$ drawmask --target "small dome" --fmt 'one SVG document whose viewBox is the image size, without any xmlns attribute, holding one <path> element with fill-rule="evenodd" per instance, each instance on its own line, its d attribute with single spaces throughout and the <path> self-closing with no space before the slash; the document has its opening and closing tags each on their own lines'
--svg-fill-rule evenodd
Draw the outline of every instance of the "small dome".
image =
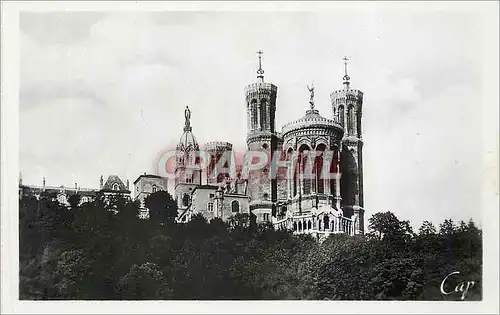
<svg viewBox="0 0 500 315">
<path fill-rule="evenodd" d="M 306 111 L 306 115 L 296 120 L 286 124 L 283 126 L 282 131 L 283 136 L 286 136 L 288 133 L 302 129 L 314 128 L 335 129 L 343 132 L 343 129 L 339 122 L 335 120 L 326 118 L 320 115 L 318 109 L 311 109 Z"/>
<path fill-rule="evenodd" d="M 190 121 L 191 115 L 191 111 L 188 106 L 186 106 L 185 113 L 185 122 L 184 131 L 182 135 L 176 148 L 177 154 L 184 154 L 191 151 L 199 151 L 199 146 L 192 132 L 192 129 Z"/>
<path fill-rule="evenodd" d="M 176 150 L 184 153 L 192 151 L 198 151 L 199 147 L 198 143 L 191 130 L 184 130 L 184 132 L 181 137 L 178 144 L 177 145 Z"/>
</svg>

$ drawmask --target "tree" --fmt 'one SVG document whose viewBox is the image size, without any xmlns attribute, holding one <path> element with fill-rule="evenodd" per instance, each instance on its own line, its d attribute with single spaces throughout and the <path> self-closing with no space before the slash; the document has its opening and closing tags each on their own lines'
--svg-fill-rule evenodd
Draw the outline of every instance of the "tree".
<svg viewBox="0 0 500 315">
<path fill-rule="evenodd" d="M 71 250 L 63 252 L 59 255 L 56 269 L 54 275 L 58 280 L 55 286 L 60 296 L 60 297 L 68 299 L 78 299 L 87 298 L 92 291 L 91 276 L 93 272 L 92 264 L 94 263 L 85 253 L 81 248 L 77 250 Z"/>
<path fill-rule="evenodd" d="M 202 214 L 196 214 L 187 224 L 172 224 L 168 229 L 157 222 L 171 224 L 176 213 L 175 203 L 167 193 L 149 198 L 153 220 L 142 220 L 137 217 L 138 204 L 124 199 L 98 195 L 95 200 L 70 209 L 58 203 L 53 195 L 46 194 L 39 198 L 22 198 L 19 203 L 20 245 L 20 299 L 273 299 L 339 299 L 360 300 L 414 299 L 429 300 L 457 299 L 461 297 L 445 297 L 439 290 L 443 277 L 457 269 L 475 283 L 466 299 L 481 300 L 482 258 L 482 231 L 473 221 L 461 222 L 456 226 L 450 219 L 442 223 L 438 234 L 432 223 L 425 221 L 420 228 L 418 235 L 414 235 L 408 221 L 402 221 L 390 212 L 376 214 L 369 219 L 371 234 L 351 236 L 342 234 L 330 235 L 322 244 L 308 235 L 294 235 L 291 231 L 274 229 L 271 224 L 256 224 L 255 216 L 239 214 L 225 222 L 217 218 L 208 222 Z"/>
<path fill-rule="evenodd" d="M 145 205 L 149 210 L 150 220 L 164 224 L 168 224 L 170 225 L 175 223 L 175 220 L 178 214 L 177 212 L 178 208 L 176 203 L 170 194 L 166 191 L 158 191 L 148 196 L 145 200 Z"/>
<path fill-rule="evenodd" d="M 118 282 L 117 287 L 117 294 L 122 299 L 131 299 L 135 300 L 152 299 L 167 299 L 171 293 L 164 280 L 163 274 L 157 264 L 148 262 L 139 266 L 134 264 L 130 269 L 129 272 L 122 277 Z"/>
<path fill-rule="evenodd" d="M 435 235 L 437 232 L 435 226 L 429 221 L 423 221 L 423 222 L 420 228 L 419 229 L 419 235 Z"/>
<path fill-rule="evenodd" d="M 442 235 L 447 235 L 449 236 L 455 233 L 456 227 L 452 219 L 446 219 L 439 227 L 439 233 Z"/>
<path fill-rule="evenodd" d="M 369 220 L 369 229 L 371 230 L 371 234 L 380 240 L 397 241 L 401 241 L 406 242 L 412 237 L 413 233 L 412 229 L 408 221 L 401 221 L 391 212 L 386 212 L 382 213 L 375 213 Z"/>
<path fill-rule="evenodd" d="M 74 194 L 69 196 L 68 201 L 71 209 L 74 210 L 79 206 L 81 200 L 81 196 L 78 194 Z"/>
</svg>

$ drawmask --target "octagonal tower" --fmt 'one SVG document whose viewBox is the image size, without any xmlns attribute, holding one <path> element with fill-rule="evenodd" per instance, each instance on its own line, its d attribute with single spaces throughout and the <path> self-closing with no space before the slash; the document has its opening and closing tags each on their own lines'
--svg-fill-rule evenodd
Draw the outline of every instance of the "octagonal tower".
<svg viewBox="0 0 500 315">
<path fill-rule="evenodd" d="M 279 140 L 275 128 L 276 99 L 277 95 L 277 86 L 271 83 L 264 82 L 264 71 L 262 67 L 261 59 L 262 51 L 259 51 L 259 68 L 257 71 L 257 82 L 248 85 L 245 89 L 245 94 L 247 113 L 247 148 L 251 151 L 262 151 L 268 154 L 269 160 L 272 160 L 272 152 L 276 151 Z M 258 222 L 269 221 L 274 210 L 274 206 L 277 199 L 276 179 L 269 179 L 268 173 L 270 168 L 267 166 L 262 170 L 250 171 L 248 179 L 248 193 L 251 199 L 250 208 L 252 212 L 256 215 Z"/>
</svg>

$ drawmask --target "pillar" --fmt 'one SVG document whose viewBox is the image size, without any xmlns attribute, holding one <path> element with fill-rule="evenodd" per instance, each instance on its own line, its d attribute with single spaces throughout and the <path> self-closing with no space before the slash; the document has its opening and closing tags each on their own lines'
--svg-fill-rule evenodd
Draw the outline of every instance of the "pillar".
<svg viewBox="0 0 500 315">
<path fill-rule="evenodd" d="M 336 209 L 339 210 L 341 209 L 340 203 L 341 201 L 340 179 L 341 178 L 340 169 L 340 159 L 341 149 L 339 148 L 337 152 L 337 156 L 336 173 L 335 177 L 336 175 L 335 182 L 336 180 L 335 191 Z"/>
</svg>

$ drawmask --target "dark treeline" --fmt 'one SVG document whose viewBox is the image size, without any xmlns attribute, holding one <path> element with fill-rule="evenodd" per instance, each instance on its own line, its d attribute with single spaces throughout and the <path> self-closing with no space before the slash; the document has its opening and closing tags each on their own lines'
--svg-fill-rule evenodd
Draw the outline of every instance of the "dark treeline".
<svg viewBox="0 0 500 315">
<path fill-rule="evenodd" d="M 308 235 L 294 235 L 288 231 L 276 231 L 269 225 L 256 225 L 253 218 L 240 214 L 225 223 L 218 219 L 208 222 L 199 215 L 187 224 L 174 224 L 176 205 L 167 192 L 158 192 L 147 198 L 147 206 L 151 209 L 150 220 L 137 219 L 138 204 L 117 197 L 107 201 L 101 196 L 93 202 L 80 205 L 78 196 L 69 198 L 70 207 L 61 205 L 49 195 L 44 195 L 38 200 L 29 196 L 20 200 L 20 299 L 177 299 L 248 299 L 393 300 L 460 300 L 460 293 L 445 295 L 440 292 L 440 284 L 450 272 L 459 271 L 462 278 L 456 277 L 445 286 L 447 291 L 452 291 L 460 280 L 474 281 L 475 285 L 469 289 L 466 300 L 481 300 L 482 244 L 481 230 L 471 221 L 456 224 L 450 220 L 444 221 L 438 229 L 426 221 L 415 234 L 408 221 L 401 221 L 391 212 L 374 214 L 369 220 L 369 233 L 362 236 L 333 235 L 320 244 Z"/>
</svg>

